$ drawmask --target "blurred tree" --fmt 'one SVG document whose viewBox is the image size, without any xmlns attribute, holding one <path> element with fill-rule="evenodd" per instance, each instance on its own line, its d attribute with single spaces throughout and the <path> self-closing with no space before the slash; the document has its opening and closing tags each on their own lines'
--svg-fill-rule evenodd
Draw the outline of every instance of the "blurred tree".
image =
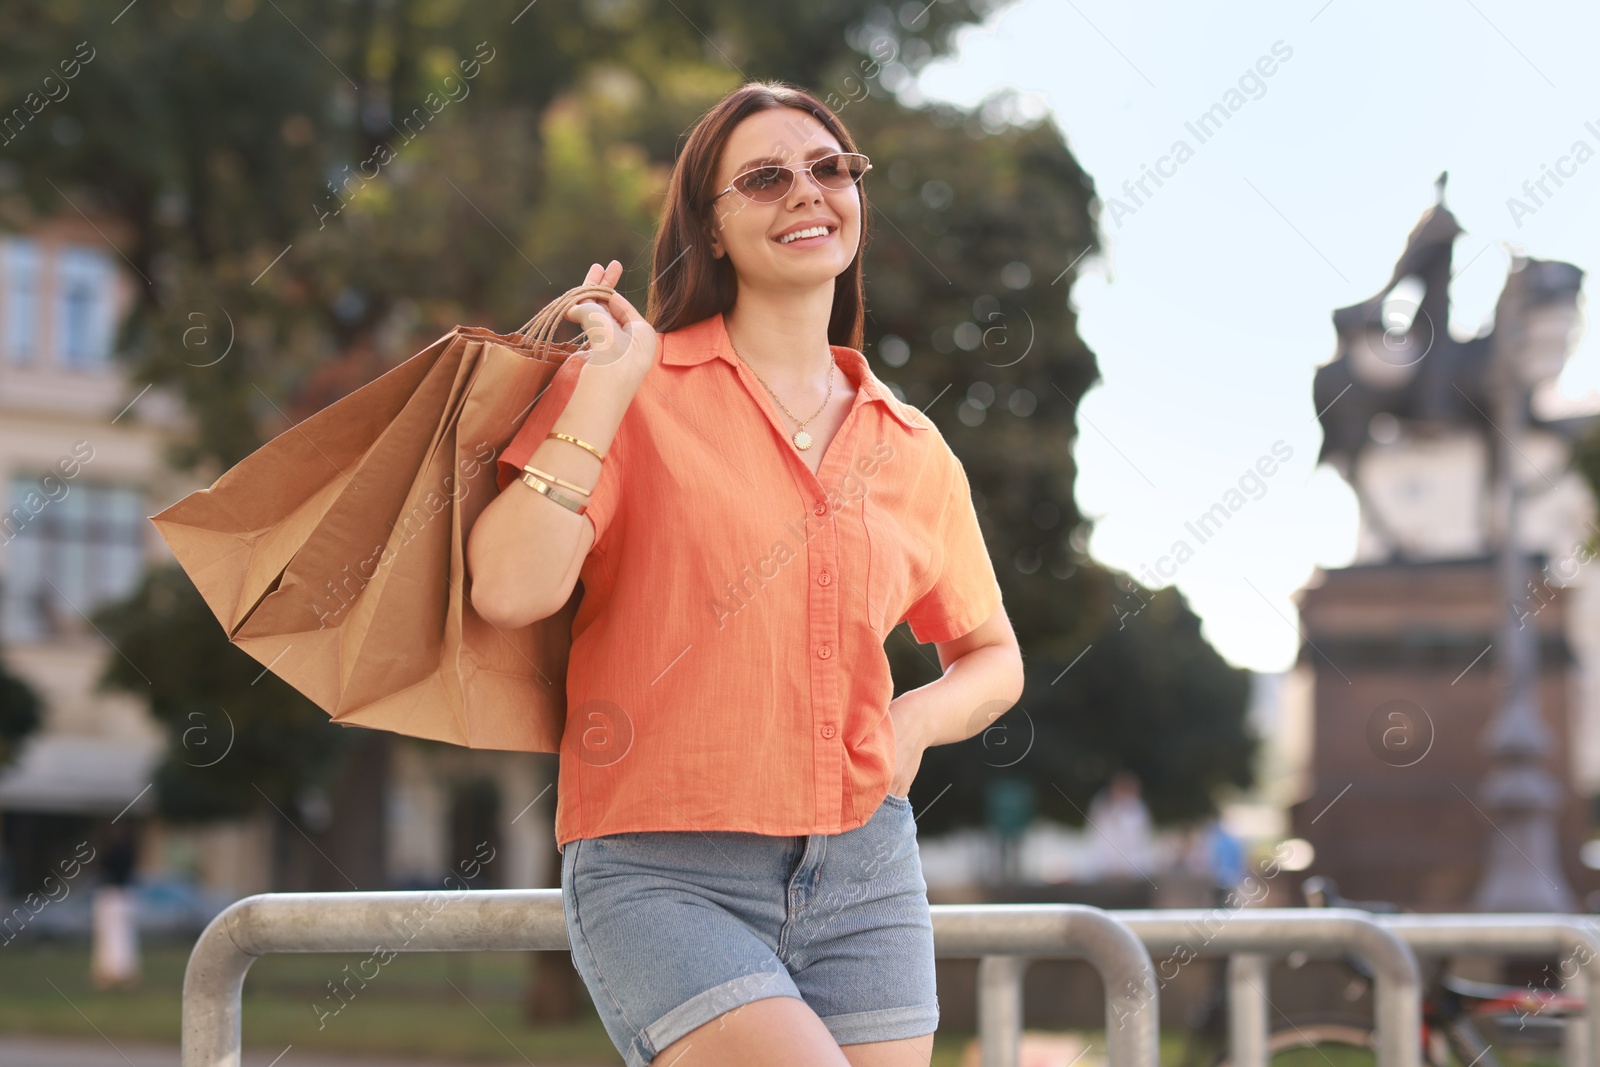
<svg viewBox="0 0 1600 1067">
<path fill-rule="evenodd" d="M 27 682 L 11 673 L 6 667 L 3 655 L 0 655 L 0 771 L 15 763 L 23 741 L 38 730 L 42 722 L 42 704 L 37 694 Z"/>
<path fill-rule="evenodd" d="M 1175 823 L 1211 814 L 1223 787 L 1248 788 L 1256 743 L 1245 727 L 1249 672 L 1228 666 L 1199 634 L 1199 622 L 1174 588 L 1152 593 L 1128 577 L 1092 563 L 1085 550 L 1092 526 L 1074 503 L 1076 407 L 1100 376 L 1067 297 L 1075 263 L 1096 244 L 1094 187 L 1048 121 L 1021 122 L 1016 100 L 1002 92 L 968 113 L 935 105 L 913 116 L 875 99 L 845 113 L 855 135 L 887 164 L 870 192 L 875 230 L 868 256 L 868 349 L 880 377 L 929 414 L 966 467 L 1007 610 L 1028 661 L 1028 690 L 1017 708 L 967 742 L 927 753 L 914 788 L 920 822 L 933 834 L 982 819 L 986 783 L 1000 775 L 1031 780 L 1042 814 L 1081 826 L 1089 799 L 1121 768 L 1137 773 L 1155 819 Z M 923 684 L 941 673 L 933 648 L 918 646 L 903 623 L 888 642 L 899 691 Z M 973 729 L 991 721 L 984 709 L 974 708 Z"/>
<path fill-rule="evenodd" d="M 147 700 L 153 716 L 166 726 L 171 743 L 154 777 L 161 817 L 179 824 L 246 816 L 268 804 L 283 817 L 269 820 L 275 858 L 274 889 L 299 891 L 353 888 L 344 882 L 353 870 L 366 889 L 386 888 L 358 851 L 344 847 L 337 868 L 324 856 L 317 860 L 314 838 L 329 828 L 317 808 L 323 796 L 333 789 L 360 732 L 333 725 L 325 712 L 232 643 L 186 574 L 174 566 L 150 568 L 131 597 L 96 611 L 93 622 L 122 655 L 110 656 L 100 687 L 136 693 Z"/>
<path fill-rule="evenodd" d="M 924 61 L 948 50 L 951 31 L 976 17 L 969 4 L 932 4 L 906 28 L 883 8 L 858 0 L 770 10 L 731 0 L 687 0 L 660 8 L 640 0 L 494 0 L 357 0 L 342 4 L 188 0 L 131 6 L 116 16 L 74 4 L 21 0 L 0 9 L 0 100 L 44 100 L 45 77 L 70 94 L 0 131 L 25 197 L 0 209 L 0 224 L 17 224 L 26 208 L 54 214 L 92 205 L 128 221 L 137 237 L 122 253 L 145 284 L 121 345 L 134 375 L 181 391 L 200 429 L 173 457 L 182 467 L 221 472 L 286 424 L 282 404 L 306 377 L 369 332 L 392 338 L 386 354 L 398 360 L 418 334 L 440 333 L 462 320 L 521 324 L 547 299 L 579 281 L 593 258 L 646 247 L 655 216 L 613 198 L 656 191 L 621 175 L 647 159 L 669 160 L 681 129 L 743 77 L 783 76 L 844 98 L 867 89 L 845 40 L 904 39 L 899 52 Z M 551 104 L 573 94 L 587 99 L 594 123 L 607 124 L 591 166 L 540 144 Z M 531 232 L 513 220 L 543 218 Z M 394 259 L 388 240 L 412 253 Z M 363 213 L 373 225 L 348 225 Z"/>
<path fill-rule="evenodd" d="M 1124 576 L 1116 575 L 1111 615 L 1083 648 L 1069 656 L 1044 651 L 1034 657 L 1023 699 L 992 728 L 967 742 L 929 752 L 955 785 L 938 806 L 959 809 L 982 800 L 976 787 L 997 768 L 1024 771 L 1035 782 L 1038 811 L 1060 822 L 1084 826 L 1091 798 L 1120 770 L 1132 771 L 1141 781 L 1143 799 L 1157 825 L 1190 822 L 1216 813 L 1218 795 L 1252 785 L 1257 742 L 1240 710 L 1248 708 L 1249 673 L 1227 665 L 1200 635 L 1200 622 L 1175 588 L 1146 591 Z M 928 786 L 938 782 L 937 771 L 928 772 Z M 983 774 L 972 773 L 969 764 L 985 769 Z"/>
<path fill-rule="evenodd" d="M 157 779 L 163 817 L 186 822 L 245 815 L 259 806 L 263 795 L 292 805 L 308 786 L 322 784 L 348 730 L 330 725 L 327 714 L 232 643 L 187 576 L 174 567 L 150 568 L 131 597 L 96 611 L 93 622 L 123 654 L 111 657 L 102 686 L 148 695 L 152 713 L 168 727 L 175 744 Z"/>
</svg>

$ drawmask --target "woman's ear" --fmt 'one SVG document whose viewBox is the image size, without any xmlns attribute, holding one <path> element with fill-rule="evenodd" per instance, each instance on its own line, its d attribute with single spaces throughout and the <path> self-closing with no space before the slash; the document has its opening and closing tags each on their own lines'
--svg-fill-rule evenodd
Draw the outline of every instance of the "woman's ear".
<svg viewBox="0 0 1600 1067">
<path fill-rule="evenodd" d="M 706 223 L 706 229 L 709 236 L 713 258 L 720 258 L 725 254 L 725 250 L 721 244 L 718 235 L 720 227 L 720 217 L 715 214 L 716 210 L 713 206 L 713 218 Z"/>
</svg>

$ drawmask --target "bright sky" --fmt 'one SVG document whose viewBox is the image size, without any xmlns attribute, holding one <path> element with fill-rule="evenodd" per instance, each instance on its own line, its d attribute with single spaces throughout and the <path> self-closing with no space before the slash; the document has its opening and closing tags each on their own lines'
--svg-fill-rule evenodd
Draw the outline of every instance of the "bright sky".
<svg viewBox="0 0 1600 1067">
<path fill-rule="evenodd" d="M 1084 258 L 1072 295 L 1104 378 L 1080 404 L 1078 503 L 1098 523 L 1089 547 L 1095 558 L 1138 576 L 1183 537 L 1196 551 L 1171 577 L 1204 621 L 1203 633 L 1231 663 L 1260 671 L 1286 670 L 1299 644 L 1291 595 L 1320 566 L 1351 563 L 1357 534 L 1355 497 L 1331 467 L 1312 467 L 1322 439 L 1311 395 L 1313 370 L 1335 354 L 1331 310 L 1367 299 L 1386 283 L 1411 227 L 1434 199 L 1437 174 L 1449 170 L 1445 201 L 1467 232 L 1456 241 L 1451 331 L 1464 339 L 1488 325 L 1510 263 L 1508 249 L 1585 268 L 1585 295 L 1595 293 L 1600 257 L 1600 70 L 1591 53 L 1600 35 L 1600 7 L 1590 3 L 1493 0 L 1242 2 L 1224 5 L 1102 0 L 1020 0 L 963 35 L 955 59 L 929 67 L 912 92 L 969 106 L 1001 87 L 1015 86 L 1035 115 L 1049 112 L 1105 199 L 1119 197 L 1131 210 L 1114 219 L 1109 203 L 1101 216 L 1104 250 Z M 1200 545 L 1185 529 L 1278 442 L 1293 455 L 1213 538 Z M 1600 330 L 1588 330 L 1560 381 L 1561 394 L 1582 405 L 1600 388 Z M 1148 197 L 1121 191 L 1182 139 L 1193 150 Z M 1220 101 L 1246 77 L 1241 106 L 1204 142 L 1185 126 Z M 1548 180 L 1537 204 L 1521 188 L 1548 168 L 1567 171 L 1560 187 Z M 1518 221 L 1506 202 L 1514 196 L 1533 209 Z M 1062 269 L 1084 250 L 1063 247 Z"/>
</svg>

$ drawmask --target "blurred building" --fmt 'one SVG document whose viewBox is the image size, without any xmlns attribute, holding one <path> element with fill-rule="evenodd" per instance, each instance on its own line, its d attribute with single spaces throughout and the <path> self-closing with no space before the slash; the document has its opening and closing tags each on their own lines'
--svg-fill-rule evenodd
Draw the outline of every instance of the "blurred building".
<svg viewBox="0 0 1600 1067">
<path fill-rule="evenodd" d="M 1371 300 L 1334 312 L 1340 354 L 1318 370 L 1314 397 L 1326 438 L 1319 460 L 1334 465 L 1355 490 L 1361 511 L 1357 556 L 1350 567 L 1318 572 L 1299 597 L 1304 644 L 1284 689 L 1285 721 L 1303 747 L 1305 772 L 1291 816 L 1293 831 L 1314 846 L 1313 873 L 1331 876 L 1349 898 L 1393 900 L 1423 910 L 1470 910 L 1494 836 L 1505 832 L 1481 793 L 1493 762 L 1487 741 L 1506 699 L 1502 628 L 1514 610 L 1495 570 L 1503 516 L 1493 493 L 1498 476 L 1491 330 L 1460 342 L 1447 334 L 1452 248 L 1461 228 L 1443 204 L 1442 196 L 1414 227 L 1388 286 Z M 1534 558 L 1522 625 L 1535 633 L 1537 706 L 1554 746 L 1543 768 L 1561 794 L 1553 811 L 1561 870 L 1554 874 L 1583 896 L 1600 882 L 1579 860 L 1600 785 L 1600 575 L 1588 545 L 1600 539 L 1594 495 L 1572 461 L 1577 443 L 1600 422 L 1600 415 L 1555 409 L 1555 380 L 1570 349 L 1565 335 L 1546 348 L 1561 360 L 1534 369 L 1535 387 L 1517 441 L 1518 545 Z M 1582 274 L 1568 264 L 1527 261 L 1569 281 Z"/>
<path fill-rule="evenodd" d="M 136 295 L 131 275 L 95 224 L 75 215 L 24 232 L 0 234 L 0 485 L 5 509 L 0 521 L 0 628 L 7 667 L 32 685 L 44 704 L 45 723 L 0 777 L 0 846 L 8 882 L 36 888 L 59 850 L 93 837 L 92 825 L 127 809 L 131 818 L 151 810 L 150 776 L 163 744 L 162 732 L 133 697 L 94 691 L 105 657 L 112 652 L 87 619 L 94 609 L 131 591 L 155 549 L 146 502 L 171 481 L 160 460 L 162 429 L 174 413 L 154 390 L 139 397 L 111 360 L 117 326 Z"/>
</svg>

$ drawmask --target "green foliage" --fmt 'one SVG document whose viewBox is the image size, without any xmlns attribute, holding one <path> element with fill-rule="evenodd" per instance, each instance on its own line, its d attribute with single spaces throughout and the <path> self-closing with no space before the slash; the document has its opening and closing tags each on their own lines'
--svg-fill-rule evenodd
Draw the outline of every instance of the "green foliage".
<svg viewBox="0 0 1600 1067">
<path fill-rule="evenodd" d="M 1063 595 L 1086 556 L 1078 547 L 1090 531 L 1074 498 L 1076 406 L 1099 376 L 1093 355 L 1079 338 L 1063 272 L 1095 241 L 1088 210 L 1093 188 L 1053 129 L 1044 124 L 985 133 L 974 118 L 940 106 L 912 116 L 873 101 L 845 113 L 883 163 L 883 180 L 872 187 L 874 237 L 868 253 L 868 347 L 875 371 L 933 418 L 968 473 L 1013 624 L 1021 632 L 1081 643 L 1098 621 L 1062 616 Z M 904 366 L 888 366 L 882 357 L 910 350 Z M 896 659 L 909 678 L 913 662 L 903 650 Z"/>
<path fill-rule="evenodd" d="M 1060 788 L 1041 795 L 1041 809 L 1065 821 L 1081 824 L 1078 813 L 1117 770 L 1128 769 L 1141 779 L 1145 801 L 1157 822 L 1184 822 L 1218 813 L 1214 799 L 1229 788 L 1243 789 L 1251 785 L 1257 743 L 1242 713 L 1249 699 L 1249 671 L 1229 666 L 1200 635 L 1200 621 L 1174 587 L 1150 592 L 1120 578 L 1115 626 L 1109 623 L 1066 677 L 1079 676 L 1058 698 L 1059 713 L 1041 725 L 1045 768 Z M 1053 675 L 1041 669 L 1032 680 L 1032 690 L 1042 694 L 1067 663 L 1061 663 Z"/>
<path fill-rule="evenodd" d="M 888 165 L 872 192 L 875 232 L 868 260 L 869 341 L 877 373 L 932 416 L 966 468 L 1011 621 L 1027 657 L 1028 687 L 1020 704 L 973 740 L 927 752 L 914 791 L 920 805 L 949 790 L 925 815 L 930 832 L 971 821 L 983 810 L 985 783 L 999 775 L 1030 780 L 1042 814 L 1079 825 L 1092 795 L 1120 768 L 1138 773 L 1154 819 L 1176 823 L 1214 813 L 1220 789 L 1250 786 L 1256 741 L 1246 730 L 1249 672 L 1228 666 L 1200 635 L 1198 619 L 1174 589 L 1152 592 L 1091 562 L 1083 550 L 1092 525 L 1075 507 L 1073 450 L 1078 402 L 1099 377 L 1094 358 L 1077 334 L 1068 269 L 1096 240 L 1089 213 L 1094 185 L 1046 123 L 985 131 L 976 116 L 936 107 L 913 117 L 873 101 L 845 114 L 858 138 Z M 931 649 L 919 648 L 902 625 L 888 646 L 900 690 L 920 686 L 940 673 Z M 895 336 L 909 342 L 910 358 L 899 369 L 880 362 Z"/>
<path fill-rule="evenodd" d="M 1038 813 L 1069 825 L 1084 826 L 1092 798 L 1120 770 L 1132 771 L 1141 781 L 1143 798 L 1157 824 L 1184 823 L 1216 813 L 1218 796 L 1252 785 L 1258 740 L 1248 727 L 1249 671 L 1229 666 L 1199 634 L 1200 621 L 1173 587 L 1150 592 L 1120 575 L 1113 583 L 1103 570 L 1080 568 L 1076 589 L 1091 593 L 1091 601 L 1107 610 L 1075 613 L 1105 620 L 1086 643 L 1071 651 L 1030 656 L 1024 698 L 991 726 L 962 743 L 928 750 L 914 788 L 913 803 L 930 805 L 918 821 L 933 833 L 978 821 L 985 809 L 984 786 L 993 777 L 1023 778 L 1032 784 Z"/>
<path fill-rule="evenodd" d="M 115 21 L 99 8 L 34 0 L 0 8 L 0 101 L 35 91 L 85 41 L 94 55 L 67 84 L 71 95 L 39 112 L 1 152 L 22 164 L 22 200 L 0 204 L 0 227 L 22 225 L 28 205 L 43 215 L 100 207 L 131 225 L 132 237 L 119 248 L 144 283 L 122 345 L 135 378 L 178 389 L 197 423 L 197 435 L 173 452 L 181 468 L 226 469 L 298 415 L 291 401 L 314 371 L 376 337 L 392 362 L 461 321 L 512 328 L 581 278 L 594 258 L 637 262 L 649 240 L 655 212 L 638 210 L 663 179 L 642 180 L 644 157 L 669 163 L 679 132 L 744 77 L 783 76 L 844 100 L 863 91 L 859 55 L 841 43 L 888 10 L 857 0 L 768 8 L 727 0 L 652 5 L 641 0 L 503 0 L 475 3 L 405 0 L 391 4 L 182 0 L 130 6 Z M 974 18 L 970 6 L 934 4 L 909 29 L 892 19 L 875 32 L 894 34 L 897 53 L 922 63 L 947 51 L 950 30 Z"/>
<path fill-rule="evenodd" d="M 23 680 L 6 669 L 3 656 L 0 656 L 0 769 L 10 766 L 16 759 L 21 743 L 39 728 L 42 722 L 41 702 L 36 692 Z"/>
</svg>

